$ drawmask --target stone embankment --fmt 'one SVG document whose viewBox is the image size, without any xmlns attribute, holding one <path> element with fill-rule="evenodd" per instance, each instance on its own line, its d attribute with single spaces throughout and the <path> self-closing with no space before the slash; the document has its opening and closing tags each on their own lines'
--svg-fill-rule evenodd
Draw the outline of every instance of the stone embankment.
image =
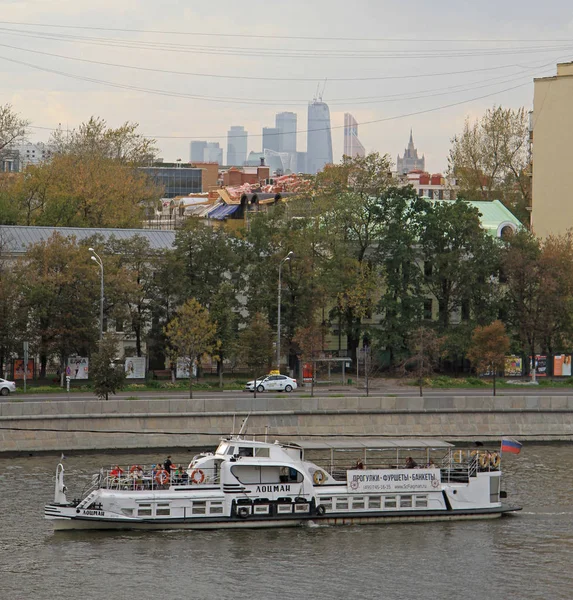
<svg viewBox="0 0 573 600">
<path fill-rule="evenodd" d="M 303 437 L 346 435 L 392 437 L 436 437 L 452 441 L 498 440 L 504 434 L 523 440 L 547 441 L 573 440 L 573 396 L 505 396 L 491 397 L 461 396 L 418 398 L 389 397 L 305 398 L 283 395 L 276 397 L 264 395 L 256 398 L 183 400 L 143 400 L 7 402 L 0 403 L 0 453 L 58 452 L 73 450 L 89 450 L 211 447 L 217 443 L 220 437 L 238 431 L 244 418 L 249 415 L 247 434 L 262 437 L 268 432 L 268 439 L 293 440 Z"/>
</svg>

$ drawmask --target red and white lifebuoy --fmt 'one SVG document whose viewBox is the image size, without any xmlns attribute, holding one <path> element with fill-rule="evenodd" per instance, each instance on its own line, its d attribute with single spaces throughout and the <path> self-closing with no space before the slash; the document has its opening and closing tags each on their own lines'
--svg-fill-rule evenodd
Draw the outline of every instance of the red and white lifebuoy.
<svg viewBox="0 0 573 600">
<path fill-rule="evenodd" d="M 191 473 L 190 478 L 192 483 L 197 484 L 202 484 L 205 480 L 205 476 L 204 472 L 200 469 L 194 469 Z"/>
<path fill-rule="evenodd" d="M 169 475 L 166 470 L 162 469 L 156 473 L 155 477 L 155 481 L 160 485 L 166 485 L 169 481 Z"/>
</svg>

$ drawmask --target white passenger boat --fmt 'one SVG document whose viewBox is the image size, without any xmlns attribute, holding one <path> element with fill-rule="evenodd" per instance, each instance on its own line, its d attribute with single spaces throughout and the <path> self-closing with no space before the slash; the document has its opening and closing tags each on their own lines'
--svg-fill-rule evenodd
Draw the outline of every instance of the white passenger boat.
<svg viewBox="0 0 573 600">
<path fill-rule="evenodd" d="M 57 465 L 54 502 L 45 506 L 45 517 L 53 522 L 55 529 L 210 529 L 296 526 L 311 522 L 332 525 L 494 518 L 519 509 L 501 502 L 507 496 L 501 489 L 501 454 L 483 449 L 455 449 L 450 443 L 434 440 L 377 439 L 308 441 L 285 443 L 248 440 L 241 436 L 232 436 L 221 441 L 215 453 L 204 453 L 195 457 L 187 468 L 169 474 L 162 469 L 152 470 L 136 465 L 119 469 L 102 470 L 93 477 L 91 486 L 78 500 L 68 501 L 64 481 L 64 466 Z"/>
</svg>

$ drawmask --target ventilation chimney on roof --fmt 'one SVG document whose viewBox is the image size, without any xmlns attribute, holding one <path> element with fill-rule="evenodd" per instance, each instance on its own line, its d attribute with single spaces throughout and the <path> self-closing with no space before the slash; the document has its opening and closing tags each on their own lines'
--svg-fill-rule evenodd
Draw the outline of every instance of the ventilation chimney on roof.
<svg viewBox="0 0 573 600">
<path fill-rule="evenodd" d="M 260 157 L 260 166 L 265 166 L 265 159 L 264 157 Z"/>
</svg>

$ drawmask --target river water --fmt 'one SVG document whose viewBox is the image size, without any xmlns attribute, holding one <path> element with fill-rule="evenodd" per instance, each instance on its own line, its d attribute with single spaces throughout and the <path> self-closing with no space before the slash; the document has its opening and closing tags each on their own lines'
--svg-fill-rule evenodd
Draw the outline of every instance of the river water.
<svg viewBox="0 0 573 600">
<path fill-rule="evenodd" d="M 147 532 L 53 532 L 49 522 L 43 519 L 43 505 L 53 500 L 53 484 L 57 457 L 0 458 L 0 600 L 33 600 L 184 599 L 276 600 L 289 599 L 345 600 L 350 598 L 396 600 L 461 599 L 490 600 L 536 599 L 553 600 L 573 598 L 573 444 L 552 445 L 525 445 L 521 455 L 504 458 L 505 488 L 511 502 L 524 506 L 522 513 L 490 521 L 380 525 L 345 527 L 304 527 L 293 529 L 200 532 L 196 531 Z M 118 460 L 123 464 L 150 463 L 162 456 L 137 455 L 69 455 L 65 462 L 68 486 L 86 483 L 93 472 Z M 189 455 L 172 456 L 175 463 L 189 461 Z"/>
</svg>

